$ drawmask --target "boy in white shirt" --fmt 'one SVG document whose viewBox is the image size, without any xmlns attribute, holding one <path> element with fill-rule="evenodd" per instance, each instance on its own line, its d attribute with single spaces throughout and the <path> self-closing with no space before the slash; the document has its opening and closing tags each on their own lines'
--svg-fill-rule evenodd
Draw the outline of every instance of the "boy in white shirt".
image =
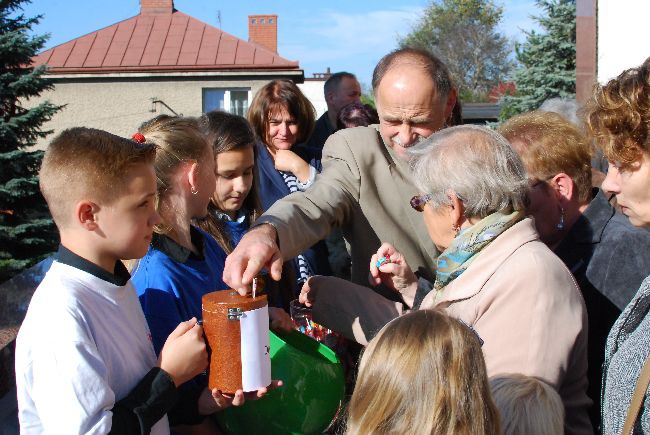
<svg viewBox="0 0 650 435">
<path fill-rule="evenodd" d="M 207 356 L 201 327 L 194 319 L 181 323 L 166 341 L 159 358 L 155 356 L 148 327 L 128 272 L 120 260 L 140 258 L 147 252 L 154 226 L 160 221 L 155 209 L 156 178 L 153 166 L 155 146 L 125 139 L 103 131 L 85 128 L 75 128 L 64 131 L 53 140 L 45 154 L 40 173 L 40 186 L 60 233 L 61 245 L 52 266 L 35 292 L 16 342 L 16 376 L 21 433 L 146 433 L 169 434 L 168 411 L 172 420 L 183 423 L 199 421 L 196 398 L 179 400 L 178 386 L 202 372 L 207 367 Z"/>
</svg>

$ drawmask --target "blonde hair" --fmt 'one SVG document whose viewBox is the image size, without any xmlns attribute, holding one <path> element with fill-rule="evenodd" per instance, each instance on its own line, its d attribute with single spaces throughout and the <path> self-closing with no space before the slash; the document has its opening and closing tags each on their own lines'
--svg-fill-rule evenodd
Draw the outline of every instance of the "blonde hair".
<svg viewBox="0 0 650 435">
<path fill-rule="evenodd" d="M 576 126 L 557 113 L 540 111 L 535 111 L 514 116 L 499 127 L 499 131 L 509 142 L 520 142 L 524 147 L 514 146 L 520 154 L 529 175 L 539 180 L 546 180 L 561 172 L 568 174 L 576 185 L 579 201 L 585 203 L 591 200 L 592 179 L 591 164 L 592 149 L 586 138 Z"/>
<path fill-rule="evenodd" d="M 39 186 L 59 230 L 67 226 L 71 209 L 77 201 L 85 199 L 108 204 L 117 199 L 125 186 L 125 174 L 131 166 L 140 163 L 152 163 L 156 150 L 155 145 L 143 144 L 111 134 L 105 131 L 90 128 L 74 127 L 63 131 L 52 140 L 44 155 L 39 174 Z"/>
<path fill-rule="evenodd" d="M 458 434 L 477 435 L 498 433 L 499 428 L 498 415 L 490 394 L 485 365 L 479 339 L 467 326 L 439 311 L 429 310 L 419 310 L 402 316 L 388 323 L 369 344 L 362 357 L 357 381 L 348 411 L 347 433 L 352 435 L 369 433 L 378 434 L 418 433 L 425 434 Z"/>
<path fill-rule="evenodd" d="M 564 409 L 562 401 L 555 389 L 541 380 L 521 374 L 505 374 L 490 378 L 490 384 L 494 401 L 501 416 L 502 435 L 516 435 L 520 434 L 533 435 L 553 435 L 563 433 L 564 419 Z"/>
<path fill-rule="evenodd" d="M 610 162 L 626 165 L 632 164 L 640 159 L 643 153 L 650 151 L 650 58 L 647 58 L 641 66 L 624 71 L 617 77 L 604 85 L 597 85 L 594 90 L 594 95 L 586 110 L 586 120 L 589 130 L 597 145 L 602 148 L 604 154 Z"/>
<path fill-rule="evenodd" d="M 156 144 L 157 151 L 154 164 L 157 180 L 157 191 L 158 195 L 156 207 L 159 211 L 161 201 L 172 187 L 172 177 L 177 168 L 183 163 L 192 162 L 201 166 L 201 160 L 210 149 L 204 137 L 199 130 L 197 120 L 192 118 L 170 117 L 163 118 L 157 117 L 141 125 L 139 131 L 145 138 L 146 143 Z M 160 233 L 167 233 L 169 229 L 164 223 L 156 227 L 156 231 Z M 214 189 L 215 185 L 210 187 Z"/>
</svg>

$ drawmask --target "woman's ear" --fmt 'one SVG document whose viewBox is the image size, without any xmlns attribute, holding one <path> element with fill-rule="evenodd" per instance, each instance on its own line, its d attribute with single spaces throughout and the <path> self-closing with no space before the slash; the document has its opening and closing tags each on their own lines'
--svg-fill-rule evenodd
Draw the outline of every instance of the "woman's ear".
<svg viewBox="0 0 650 435">
<path fill-rule="evenodd" d="M 551 180 L 551 186 L 555 191 L 558 196 L 558 199 L 562 202 L 570 202 L 574 199 L 574 195 L 576 194 L 575 184 L 572 178 L 565 173 L 561 172 L 554 176 Z"/>
<path fill-rule="evenodd" d="M 449 196 L 451 203 L 450 208 L 451 206 L 450 214 L 452 221 L 452 227 L 460 228 L 466 219 L 465 216 L 465 208 L 463 203 L 456 194 L 450 192 Z"/>
<path fill-rule="evenodd" d="M 197 193 L 199 188 L 199 167 L 197 161 L 192 163 L 188 163 L 184 171 L 186 171 L 186 176 L 188 184 L 189 184 L 190 190 L 193 194 Z"/>
</svg>

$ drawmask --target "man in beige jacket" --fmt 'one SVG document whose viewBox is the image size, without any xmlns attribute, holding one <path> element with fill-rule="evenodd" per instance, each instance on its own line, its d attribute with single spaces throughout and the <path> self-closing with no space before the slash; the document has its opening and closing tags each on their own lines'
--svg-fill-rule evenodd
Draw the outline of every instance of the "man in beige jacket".
<svg viewBox="0 0 650 435">
<path fill-rule="evenodd" d="M 267 267 L 274 279 L 280 278 L 282 260 L 290 258 L 327 236 L 333 226 L 340 226 L 351 247 L 352 267 L 352 281 L 368 286 L 369 261 L 383 241 L 389 241 L 401 250 L 412 267 L 426 277 L 433 279 L 432 272 L 438 252 L 428 236 L 420 216 L 408 206 L 408 200 L 418 192 L 409 176 L 407 149 L 443 127 L 449 118 L 456 101 L 456 93 L 445 64 L 425 50 L 400 49 L 390 53 L 380 60 L 373 73 L 373 85 L 380 121 L 380 125 L 342 130 L 329 137 L 323 151 L 323 170 L 309 190 L 290 195 L 277 202 L 258 220 L 258 224 L 245 235 L 226 261 L 223 278 L 226 283 L 244 294 L 252 279 L 263 267 Z"/>
</svg>

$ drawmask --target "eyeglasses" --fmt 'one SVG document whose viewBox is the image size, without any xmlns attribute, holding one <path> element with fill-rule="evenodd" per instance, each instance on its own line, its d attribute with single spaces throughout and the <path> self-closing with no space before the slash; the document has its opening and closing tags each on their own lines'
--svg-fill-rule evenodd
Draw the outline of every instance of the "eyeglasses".
<svg viewBox="0 0 650 435">
<path fill-rule="evenodd" d="M 421 195 L 416 195 L 411 198 L 410 203 L 411 207 L 417 211 L 421 213 L 424 209 L 424 207 L 427 202 L 431 201 L 432 197 L 428 194 L 425 194 Z"/>
</svg>

